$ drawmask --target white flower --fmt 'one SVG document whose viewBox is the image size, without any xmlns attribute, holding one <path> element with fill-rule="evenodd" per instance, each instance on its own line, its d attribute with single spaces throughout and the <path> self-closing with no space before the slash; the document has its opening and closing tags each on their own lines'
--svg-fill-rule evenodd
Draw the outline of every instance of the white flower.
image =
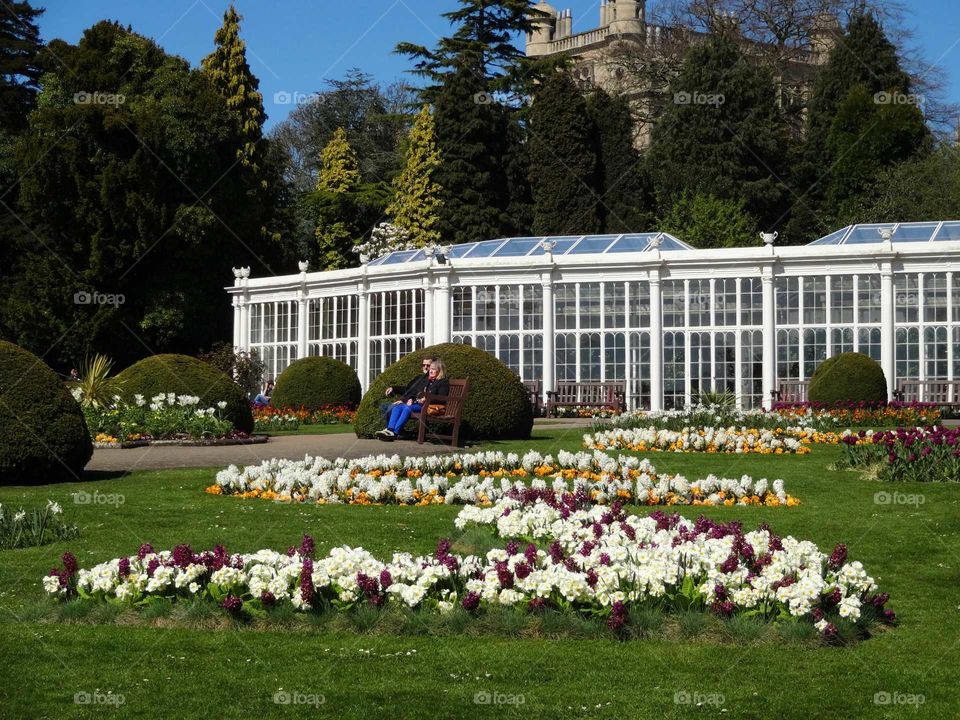
<svg viewBox="0 0 960 720">
<path fill-rule="evenodd" d="M 226 401 L 220 401 L 217 403 L 217 407 L 221 410 L 222 410 L 226 409 L 227 405 Z"/>
<path fill-rule="evenodd" d="M 63 510 L 61 506 L 57 503 L 48 499 L 47 508 L 50 513 L 55 516 L 61 514 Z"/>
<path fill-rule="evenodd" d="M 14 522 L 17 523 L 23 521 L 26 517 L 26 512 L 20 509 L 14 516 Z"/>
</svg>

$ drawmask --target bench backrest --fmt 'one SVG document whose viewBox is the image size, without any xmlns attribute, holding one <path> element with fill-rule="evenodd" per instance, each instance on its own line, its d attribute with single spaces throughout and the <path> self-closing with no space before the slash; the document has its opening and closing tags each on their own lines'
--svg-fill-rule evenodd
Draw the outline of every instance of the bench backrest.
<svg viewBox="0 0 960 720">
<path fill-rule="evenodd" d="M 616 403 L 625 391 L 625 383 L 586 382 L 578 383 L 558 382 L 554 402 L 604 403 Z"/>
<path fill-rule="evenodd" d="M 960 403 L 960 381 L 936 380 L 903 380 L 900 384 L 900 392 L 904 401 L 923 402 L 945 404 Z"/>
<path fill-rule="evenodd" d="M 461 417 L 463 404 L 467 396 L 469 384 L 469 377 L 462 379 L 455 379 L 449 380 L 449 393 L 447 396 L 444 414 L 449 417 Z"/>
<path fill-rule="evenodd" d="M 779 388 L 779 401 L 787 403 L 796 402 L 805 402 L 807 399 L 807 393 L 809 385 L 809 381 L 791 381 L 781 381 Z"/>
</svg>

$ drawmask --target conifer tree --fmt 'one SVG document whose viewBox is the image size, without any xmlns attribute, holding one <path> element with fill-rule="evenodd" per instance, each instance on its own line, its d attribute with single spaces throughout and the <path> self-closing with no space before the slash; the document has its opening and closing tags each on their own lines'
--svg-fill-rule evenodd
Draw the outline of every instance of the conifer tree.
<svg viewBox="0 0 960 720">
<path fill-rule="evenodd" d="M 424 106 L 416 117 L 408 138 L 404 168 L 393 180 L 395 196 L 387 211 L 394 224 L 406 231 L 409 240 L 417 246 L 425 246 L 439 242 L 441 237 L 438 229 L 440 209 L 442 205 L 440 185 L 435 180 L 441 160 L 435 137 L 435 124 L 429 106 Z"/>
<path fill-rule="evenodd" d="M 45 11 L 41 8 L 35 8 L 27 1 L 4 2 L 0 10 L 0 131 L 18 133 L 26 127 L 26 116 L 33 107 L 39 87 L 40 71 L 37 62 L 39 52 L 42 47 L 36 19 Z"/>
<path fill-rule="evenodd" d="M 258 92 L 259 82 L 250 70 L 246 57 L 245 44 L 240 35 L 241 17 L 232 4 L 224 14 L 223 24 L 215 34 L 215 50 L 202 60 L 202 68 L 209 75 L 220 94 L 226 98 L 227 106 L 235 119 L 239 140 L 237 157 L 245 167 L 250 167 L 255 173 L 259 170 L 263 124 L 265 117 L 262 94 Z"/>
<path fill-rule="evenodd" d="M 338 128 L 329 142 L 321 152 L 321 167 L 318 174 L 316 189 L 320 191 L 335 193 L 342 193 L 354 189 L 360 181 L 360 174 L 357 158 L 348 141 L 344 128 Z"/>
<path fill-rule="evenodd" d="M 780 218 L 784 189 L 781 183 L 787 134 L 786 126 L 775 102 L 775 88 L 769 71 L 744 58 L 732 37 L 719 32 L 689 51 L 678 76 L 670 85 L 668 103 L 652 131 L 651 145 L 647 154 L 647 164 L 661 198 L 664 209 L 668 209 L 684 190 L 728 200 L 746 200 L 746 210 L 764 227 Z"/>
<path fill-rule="evenodd" d="M 533 234 L 539 235 L 588 234 L 601 232 L 601 221 L 599 213 L 600 201 L 598 190 L 597 155 L 592 143 L 593 129 L 581 91 L 566 72 L 558 71 L 549 74 L 538 89 L 530 113 L 530 147 L 531 169 L 530 179 L 533 202 Z"/>
</svg>

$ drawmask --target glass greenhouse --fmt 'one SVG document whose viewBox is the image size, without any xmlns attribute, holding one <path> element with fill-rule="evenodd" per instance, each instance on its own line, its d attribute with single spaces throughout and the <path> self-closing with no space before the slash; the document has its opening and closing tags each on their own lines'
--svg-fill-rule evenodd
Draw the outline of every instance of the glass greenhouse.
<svg viewBox="0 0 960 720">
<path fill-rule="evenodd" d="M 273 377 L 293 361 L 309 354 L 335 357 L 355 367 L 364 386 L 403 355 L 440 342 L 467 343 L 497 356 L 525 380 L 540 380 L 544 391 L 563 381 L 624 381 L 630 406 L 655 409 L 684 406 L 704 391 L 731 391 L 744 409 L 768 404 L 775 388 L 808 380 L 820 362 L 834 353 L 853 350 L 870 355 L 883 365 L 891 393 L 904 380 L 960 379 L 960 221 L 865 225 L 847 226 L 805 246 L 774 247 L 772 240 L 759 247 L 699 250 L 666 233 L 513 238 L 390 253 L 354 269 L 310 273 L 305 262 L 297 275 L 251 279 L 248 267 L 233 270 L 234 346 L 259 352 Z"/>
</svg>

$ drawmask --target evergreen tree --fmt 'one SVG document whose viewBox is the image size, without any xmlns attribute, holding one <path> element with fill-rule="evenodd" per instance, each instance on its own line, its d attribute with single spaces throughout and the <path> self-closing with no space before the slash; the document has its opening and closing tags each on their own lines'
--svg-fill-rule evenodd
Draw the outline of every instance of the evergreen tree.
<svg viewBox="0 0 960 720">
<path fill-rule="evenodd" d="M 592 143 L 593 129 L 581 91 L 566 72 L 558 71 L 548 75 L 538 89 L 530 114 L 531 189 L 534 204 L 533 234 L 538 235 L 593 234 L 601 231 L 600 202 L 598 190 L 597 155 Z"/>
<path fill-rule="evenodd" d="M 404 167 L 393 183 L 395 197 L 387 211 L 394 224 L 405 231 L 409 241 L 421 247 L 440 242 L 440 234 L 437 228 L 439 223 L 439 213 L 442 203 L 440 198 L 441 190 L 435 179 L 441 160 L 435 137 L 435 125 L 429 106 L 425 106 L 416 117 L 408 139 Z"/>
<path fill-rule="evenodd" d="M 262 95 L 258 92 L 259 82 L 251 71 L 247 62 L 244 42 L 240 37 L 240 22 L 241 18 L 232 4 L 224 14 L 223 25 L 215 33 L 215 50 L 202 60 L 202 68 L 208 73 L 217 89 L 226 100 L 239 134 L 239 145 L 236 156 L 244 166 L 256 172 L 259 167 L 261 151 L 260 144 L 265 116 Z"/>
<path fill-rule="evenodd" d="M 36 61 L 42 45 L 35 20 L 45 11 L 41 8 L 35 8 L 27 1 L 3 2 L 0 12 L 0 131 L 18 133 L 25 128 L 27 115 L 34 106 L 39 84 L 40 71 Z"/>
<path fill-rule="evenodd" d="M 506 182 L 503 163 L 502 108 L 491 101 L 485 89 L 485 81 L 466 64 L 446 78 L 435 102 L 435 120 L 437 144 L 443 161 L 436 173 L 436 180 L 441 188 L 440 235 L 446 243 L 460 243 L 491 239 L 499 236 L 508 202 Z"/>
<path fill-rule="evenodd" d="M 594 144 L 598 154 L 599 170 L 598 189 L 601 201 L 599 211 L 604 232 L 611 233 L 641 232 L 648 218 L 643 205 L 643 189 L 641 185 L 640 156 L 634 144 L 634 125 L 628 101 L 622 97 L 614 97 L 598 87 L 587 99 L 587 107 L 594 127 L 595 137 Z"/>
<path fill-rule="evenodd" d="M 724 200 L 708 195 L 683 192 L 658 224 L 658 229 L 668 232 L 698 248 L 712 248 L 746 246 L 755 243 L 757 236 L 756 221 L 745 211 L 745 200 Z"/>
<path fill-rule="evenodd" d="M 316 189 L 320 191 L 335 193 L 343 193 L 354 189 L 360 181 L 360 176 L 357 158 L 349 143 L 344 128 L 338 128 L 330 141 L 323 150 L 321 154 L 321 167 L 318 174 Z"/>
<path fill-rule="evenodd" d="M 685 190 L 729 200 L 745 199 L 747 211 L 757 219 L 762 227 L 768 227 L 780 217 L 784 190 L 779 179 L 782 175 L 787 139 L 786 128 L 775 101 L 775 88 L 769 71 L 753 64 L 743 57 L 733 39 L 720 32 L 689 50 L 678 76 L 670 85 L 672 99 L 653 128 L 651 145 L 647 155 L 649 169 L 656 184 L 662 205 L 667 208 Z"/>
</svg>

